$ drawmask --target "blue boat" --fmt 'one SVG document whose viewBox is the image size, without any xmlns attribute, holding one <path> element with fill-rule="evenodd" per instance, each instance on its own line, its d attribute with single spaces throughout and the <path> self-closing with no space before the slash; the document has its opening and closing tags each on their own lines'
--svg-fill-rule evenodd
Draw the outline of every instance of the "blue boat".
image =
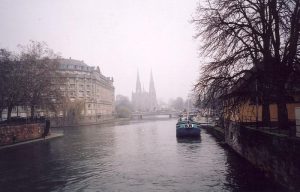
<svg viewBox="0 0 300 192">
<path fill-rule="evenodd" d="M 196 138 L 200 137 L 200 131 L 201 133 L 200 125 L 196 122 L 189 118 L 180 118 L 177 123 L 176 126 L 176 137 L 179 138 L 190 138 L 188 137 Z"/>
</svg>

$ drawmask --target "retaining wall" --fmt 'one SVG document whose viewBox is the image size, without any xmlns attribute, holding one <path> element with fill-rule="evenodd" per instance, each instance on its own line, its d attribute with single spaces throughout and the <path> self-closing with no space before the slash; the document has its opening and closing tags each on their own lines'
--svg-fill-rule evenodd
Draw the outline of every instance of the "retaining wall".
<svg viewBox="0 0 300 192">
<path fill-rule="evenodd" d="M 209 125 L 203 125 L 200 127 L 206 130 L 206 131 L 215 137 L 223 141 L 225 140 L 224 131 L 224 130 L 218 127 L 213 126 Z"/>
<path fill-rule="evenodd" d="M 225 128 L 225 142 L 233 149 L 243 157 L 249 161 L 255 166 L 265 172 L 266 176 L 283 185 L 294 191 L 300 190 L 300 138 L 291 138 L 287 136 L 265 132 L 258 129 L 246 127 L 241 126 L 237 124 L 231 124 Z"/>
<path fill-rule="evenodd" d="M 7 145 L 20 142 L 34 139 L 41 138 L 43 133 L 44 133 L 45 125 L 44 123 L 31 123 L 33 124 L 13 125 L 1 125 L 0 128 L 0 146 L 3 145 Z"/>
</svg>

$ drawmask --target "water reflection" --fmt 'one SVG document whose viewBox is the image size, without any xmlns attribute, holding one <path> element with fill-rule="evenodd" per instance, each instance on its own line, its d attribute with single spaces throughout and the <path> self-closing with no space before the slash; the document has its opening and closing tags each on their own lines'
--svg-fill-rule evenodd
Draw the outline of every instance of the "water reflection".
<svg viewBox="0 0 300 192">
<path fill-rule="evenodd" d="M 46 141 L 38 144 L 29 144 L 25 146 L 19 146 L 15 148 L 11 149 L 6 149 L 1 151 L 0 166 L 0 187 L 1 191 L 40 191 L 55 190 L 59 186 L 65 185 L 67 182 L 63 174 L 66 170 L 70 162 L 63 159 L 59 158 L 60 154 L 56 152 L 54 155 L 52 143 Z M 44 183 L 41 185 L 37 185 L 37 183 Z M 53 176 L 53 179 L 50 180 L 48 179 Z"/>
<path fill-rule="evenodd" d="M 265 178 L 264 174 L 260 171 L 252 166 L 251 164 L 241 157 L 235 154 L 231 149 L 227 148 L 225 152 L 227 172 L 226 170 L 226 180 L 225 185 L 227 189 L 231 189 L 231 191 L 236 192 L 240 191 L 251 192 L 255 191 L 268 192 L 278 192 L 287 191 L 287 190 L 278 185 L 271 181 Z"/>
<path fill-rule="evenodd" d="M 199 137 L 195 138 L 177 138 L 177 143 L 200 143 L 201 141 L 201 134 Z"/>
</svg>

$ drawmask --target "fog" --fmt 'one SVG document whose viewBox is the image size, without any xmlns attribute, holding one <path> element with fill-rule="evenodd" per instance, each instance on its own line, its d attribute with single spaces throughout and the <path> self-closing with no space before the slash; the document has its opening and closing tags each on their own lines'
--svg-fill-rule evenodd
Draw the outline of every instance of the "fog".
<svg viewBox="0 0 300 192">
<path fill-rule="evenodd" d="M 18 44 L 27 44 L 29 40 L 44 41 L 56 52 L 60 53 L 62 57 L 82 60 L 89 65 L 100 67 L 102 73 L 106 76 L 112 76 L 115 81 L 116 95 L 121 94 L 131 98 L 131 93 L 135 88 L 137 71 L 139 71 L 142 84 L 147 91 L 149 87 L 150 73 L 152 69 L 158 99 L 166 101 L 170 98 L 181 97 L 186 98 L 199 74 L 200 62 L 197 49 L 199 44 L 193 37 L 195 33 L 193 26 L 190 22 L 197 6 L 198 0 L 84 0 L 42 0 L 1 0 L 0 7 L 1 28 L 0 37 L 0 47 L 15 51 Z"/>
</svg>

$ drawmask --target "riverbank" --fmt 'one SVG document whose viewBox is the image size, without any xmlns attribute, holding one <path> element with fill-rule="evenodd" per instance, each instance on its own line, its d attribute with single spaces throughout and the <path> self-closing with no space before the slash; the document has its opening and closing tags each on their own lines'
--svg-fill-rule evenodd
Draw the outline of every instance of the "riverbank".
<svg viewBox="0 0 300 192">
<path fill-rule="evenodd" d="M 287 136 L 261 130 L 236 124 L 232 124 L 224 129 L 219 127 L 207 125 L 203 125 L 203 127 L 207 132 L 215 137 L 223 140 L 225 144 L 238 154 L 264 173 L 266 177 L 270 178 L 270 179 L 292 191 L 297 191 L 300 187 L 300 168 L 299 164 L 300 160 L 300 138 L 291 138 Z"/>
<path fill-rule="evenodd" d="M 201 127 L 207 131 L 208 133 L 221 140 L 221 141 L 225 141 L 225 134 L 224 129 L 223 129 L 220 127 L 209 125 L 202 125 Z"/>
<path fill-rule="evenodd" d="M 39 138 L 25 141 L 11 144 L 2 146 L 0 146 L 0 150 L 14 147 L 27 144 L 31 143 L 47 141 L 48 140 L 57 138 L 62 137 L 64 136 L 63 132 L 59 131 L 52 131 L 50 135 L 49 135 L 44 138 Z"/>
<path fill-rule="evenodd" d="M 300 139 L 295 137 L 289 137 L 285 135 L 269 132 L 255 128 L 251 127 L 244 126 L 234 123 L 230 123 L 230 125 L 225 128 L 225 142 L 236 152 L 265 173 L 265 175 L 281 185 L 286 187 L 292 191 L 298 191 L 300 188 L 300 164 L 299 166 L 300 158 Z"/>
<path fill-rule="evenodd" d="M 12 123 L 6 123 L 1 125 L 0 128 L 0 146 L 9 145 L 21 142 L 25 142 L 25 141 L 37 139 L 42 137 L 45 132 L 46 128 L 46 126 L 45 122 L 14 122 Z"/>
</svg>

